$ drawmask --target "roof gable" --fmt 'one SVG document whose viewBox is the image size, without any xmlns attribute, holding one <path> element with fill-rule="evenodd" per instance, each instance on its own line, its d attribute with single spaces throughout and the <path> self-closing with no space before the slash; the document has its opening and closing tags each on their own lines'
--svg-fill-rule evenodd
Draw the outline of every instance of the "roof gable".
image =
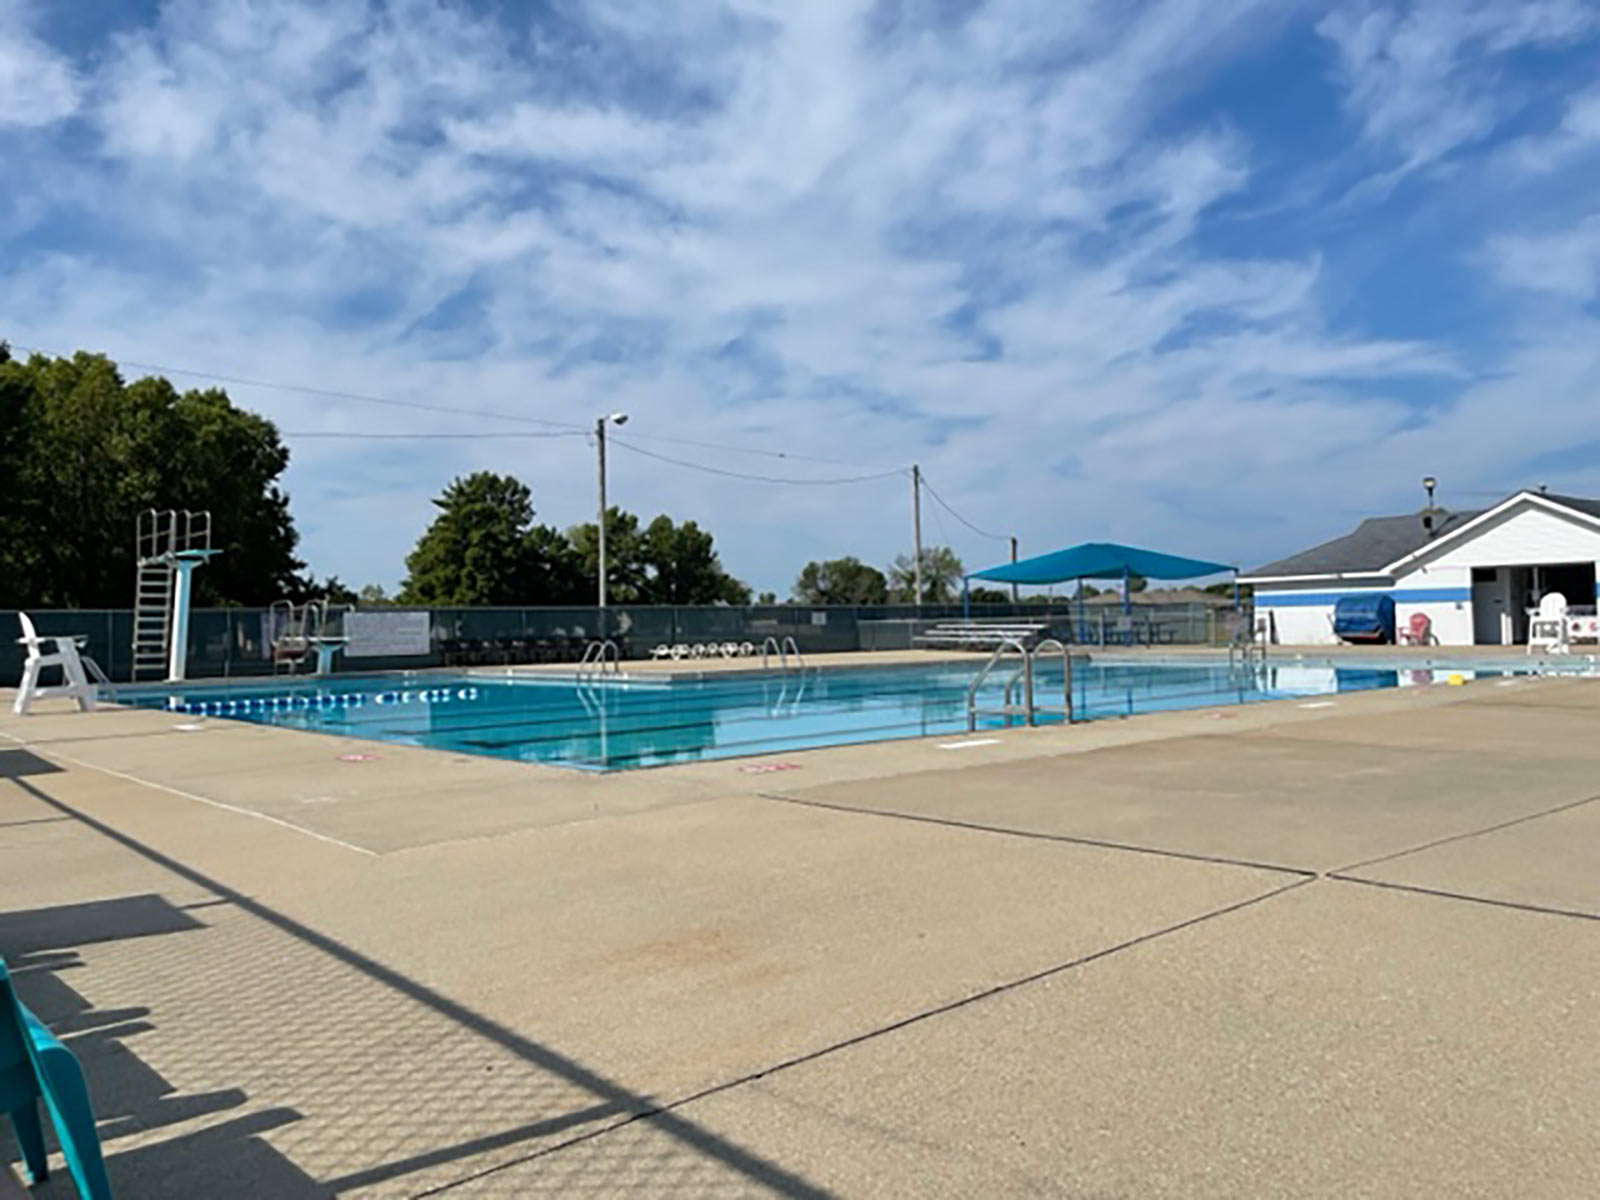
<svg viewBox="0 0 1600 1200">
<path fill-rule="evenodd" d="M 1563 508 L 1592 520 L 1600 520 L 1600 500 L 1524 490 L 1513 494 L 1491 508 L 1444 513 L 1430 537 L 1418 514 L 1368 518 L 1348 534 L 1248 572 L 1240 579 L 1366 575 L 1382 575 L 1389 569 L 1464 532 L 1467 526 L 1524 498 L 1554 507 Z"/>
<path fill-rule="evenodd" d="M 1381 573 L 1386 566 L 1414 552 L 1448 532 L 1481 515 L 1485 509 L 1446 513 L 1437 524 L 1431 539 L 1417 514 L 1368 518 L 1348 534 L 1248 572 L 1245 578 L 1262 577 L 1367 574 Z"/>
</svg>

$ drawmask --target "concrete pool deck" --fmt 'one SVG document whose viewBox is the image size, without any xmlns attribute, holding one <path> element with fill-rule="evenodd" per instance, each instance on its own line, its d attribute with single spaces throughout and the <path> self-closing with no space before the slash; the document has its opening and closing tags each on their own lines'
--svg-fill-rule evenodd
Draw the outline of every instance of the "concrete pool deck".
<svg viewBox="0 0 1600 1200">
<path fill-rule="evenodd" d="M 1600 1194 L 1600 1008 L 1600 681 L 1553 678 L 1400 689 L 1095 723 L 830 749 L 603 776 L 143 710 L 0 718 L 0 943 L 26 1000 L 73 1045 L 88 1073 L 118 1196 L 230 1197 L 611 1195 L 1570 1196 Z M 71 1196 L 59 1177 L 36 1195 Z"/>
</svg>

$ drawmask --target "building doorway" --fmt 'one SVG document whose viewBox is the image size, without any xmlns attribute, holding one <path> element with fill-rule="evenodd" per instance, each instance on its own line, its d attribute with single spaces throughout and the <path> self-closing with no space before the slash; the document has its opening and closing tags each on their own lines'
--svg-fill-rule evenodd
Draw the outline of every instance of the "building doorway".
<svg viewBox="0 0 1600 1200">
<path fill-rule="evenodd" d="M 1572 606 L 1593 604 L 1595 595 L 1595 563 L 1559 563 L 1516 566 L 1476 567 L 1472 568 L 1472 590 L 1474 642 L 1481 645 L 1510 645 L 1526 643 L 1528 630 L 1528 610 L 1536 608 L 1545 594 L 1559 591 Z"/>
</svg>

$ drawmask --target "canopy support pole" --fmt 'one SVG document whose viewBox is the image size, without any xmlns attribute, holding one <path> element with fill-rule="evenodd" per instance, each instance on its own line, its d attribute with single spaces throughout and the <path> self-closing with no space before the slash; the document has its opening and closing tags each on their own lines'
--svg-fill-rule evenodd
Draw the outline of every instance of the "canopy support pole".
<svg viewBox="0 0 1600 1200">
<path fill-rule="evenodd" d="M 963 618 L 966 622 L 971 620 L 970 597 L 970 576 L 963 576 L 963 591 L 962 595 L 963 611 Z"/>
</svg>

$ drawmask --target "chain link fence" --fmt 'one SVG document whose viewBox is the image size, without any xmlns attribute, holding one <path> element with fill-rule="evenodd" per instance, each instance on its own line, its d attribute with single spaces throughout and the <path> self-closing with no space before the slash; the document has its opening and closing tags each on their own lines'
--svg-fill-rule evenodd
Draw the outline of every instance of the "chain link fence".
<svg viewBox="0 0 1600 1200">
<path fill-rule="evenodd" d="M 616 640 L 625 658 L 647 658 L 655 646 L 749 643 L 759 648 L 766 638 L 793 639 L 803 654 L 912 648 L 915 636 L 940 622 L 963 618 L 962 605 L 792 606 L 623 606 L 609 607 L 399 608 L 359 609 L 363 613 L 428 613 L 426 652 L 397 655 L 340 655 L 336 669 L 343 672 L 504 663 L 577 660 L 588 642 L 604 635 Z M 1214 645 L 1225 639 L 1224 622 L 1235 615 L 1230 605 L 1135 603 L 1127 614 L 1111 604 L 1077 606 L 1061 599 L 1046 603 L 972 605 L 973 619 L 1024 619 L 1048 622 L 1054 635 L 1079 645 Z M 274 616 L 267 608 L 194 609 L 190 614 L 188 672 L 192 678 L 271 675 Z M 132 610 L 33 610 L 29 612 L 41 634 L 84 637 L 87 651 L 114 682 L 131 678 Z M 20 678 L 23 656 L 15 610 L 0 611 L 0 684 Z"/>
</svg>

